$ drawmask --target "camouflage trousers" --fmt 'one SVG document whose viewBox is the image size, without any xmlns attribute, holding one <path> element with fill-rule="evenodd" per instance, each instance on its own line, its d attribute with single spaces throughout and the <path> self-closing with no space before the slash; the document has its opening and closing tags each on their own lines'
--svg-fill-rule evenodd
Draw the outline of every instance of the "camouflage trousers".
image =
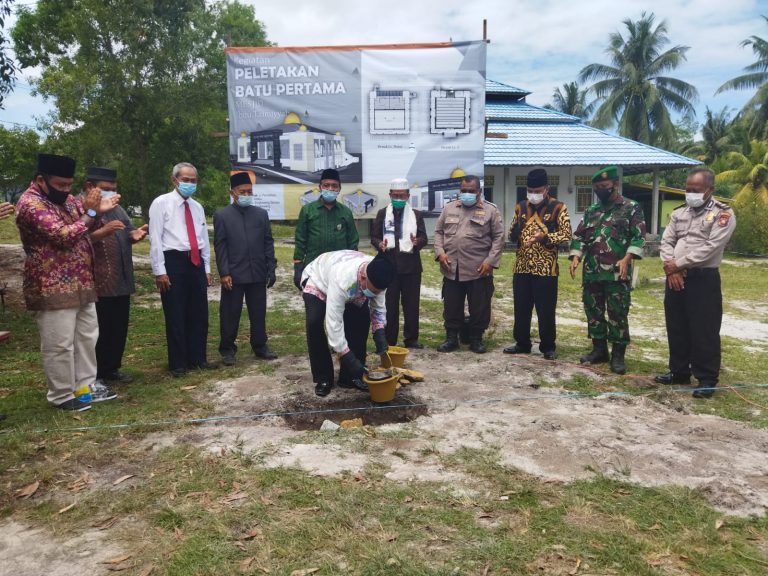
<svg viewBox="0 0 768 576">
<path fill-rule="evenodd" d="M 630 340 L 628 321 L 628 317 L 631 301 L 630 282 L 606 281 L 583 282 L 583 291 L 582 298 L 588 325 L 588 334 L 591 340 L 607 340 L 613 343 L 628 344 Z"/>
</svg>

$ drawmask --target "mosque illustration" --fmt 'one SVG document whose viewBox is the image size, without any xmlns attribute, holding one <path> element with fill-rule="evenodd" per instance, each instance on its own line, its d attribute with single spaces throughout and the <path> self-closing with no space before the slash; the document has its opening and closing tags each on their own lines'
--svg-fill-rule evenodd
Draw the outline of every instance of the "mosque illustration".
<svg viewBox="0 0 768 576">
<path fill-rule="evenodd" d="M 439 215 L 445 204 L 457 199 L 459 194 L 461 179 L 467 174 L 462 168 L 457 167 L 451 171 L 449 178 L 445 179 L 429 181 L 426 186 L 421 186 L 415 183 L 410 190 L 410 202 L 413 208 L 419 210 L 423 211 L 425 216 L 432 217 Z"/>
<path fill-rule="evenodd" d="M 286 116 L 282 124 L 269 129 L 251 132 L 242 132 L 237 140 L 237 162 L 241 165 L 262 166 L 299 172 L 314 173 L 329 168 L 342 169 L 359 162 L 359 158 L 346 151 L 346 138 L 339 132 L 331 132 L 303 123 L 300 116 L 294 112 L 290 112 Z"/>
</svg>

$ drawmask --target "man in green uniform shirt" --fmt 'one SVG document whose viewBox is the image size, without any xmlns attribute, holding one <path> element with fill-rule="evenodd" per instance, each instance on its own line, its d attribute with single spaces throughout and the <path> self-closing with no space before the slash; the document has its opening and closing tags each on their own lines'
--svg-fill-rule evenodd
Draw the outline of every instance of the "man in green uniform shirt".
<svg viewBox="0 0 768 576">
<path fill-rule="evenodd" d="M 611 341 L 613 346 L 610 358 L 610 369 L 615 373 L 624 374 L 626 370 L 624 358 L 626 347 L 629 342 L 628 316 L 631 300 L 632 260 L 642 258 L 646 227 L 642 209 L 635 201 L 624 198 L 619 191 L 618 167 L 609 165 L 592 176 L 594 191 L 599 201 L 588 208 L 574 235 L 571 245 L 569 273 L 573 279 L 580 260 L 584 259 L 583 282 L 583 301 L 588 324 L 588 334 L 593 343 L 592 352 L 580 358 L 581 364 L 595 364 L 609 361 L 607 341 Z"/>
<path fill-rule="evenodd" d="M 338 170 L 333 169 L 324 169 L 319 180 L 320 198 L 301 207 L 295 234 L 294 267 L 294 284 L 301 291 L 300 281 L 304 267 L 320 255 L 326 252 L 348 249 L 357 251 L 359 238 L 351 210 L 336 200 L 342 187 Z"/>
</svg>

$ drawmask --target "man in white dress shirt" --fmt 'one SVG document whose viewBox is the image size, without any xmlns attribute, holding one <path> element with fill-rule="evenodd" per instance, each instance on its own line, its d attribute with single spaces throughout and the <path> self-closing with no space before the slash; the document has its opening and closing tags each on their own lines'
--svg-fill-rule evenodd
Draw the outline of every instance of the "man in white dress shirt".
<svg viewBox="0 0 768 576">
<path fill-rule="evenodd" d="M 203 207 L 191 197 L 196 192 L 198 175 L 195 167 L 191 164 L 183 162 L 174 166 L 172 173 L 173 190 L 156 198 L 149 208 L 149 233 L 151 244 L 150 258 L 156 285 L 160 292 L 165 319 L 169 366 L 171 374 L 175 377 L 182 377 L 191 369 L 216 369 L 216 365 L 208 362 L 206 348 L 208 325 L 207 287 L 213 283 L 210 268 L 210 248 L 206 220 Z"/>
</svg>

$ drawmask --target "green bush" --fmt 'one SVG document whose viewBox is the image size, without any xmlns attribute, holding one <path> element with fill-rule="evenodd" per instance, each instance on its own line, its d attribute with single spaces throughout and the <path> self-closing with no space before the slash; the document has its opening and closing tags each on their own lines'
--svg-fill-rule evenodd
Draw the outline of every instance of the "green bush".
<svg viewBox="0 0 768 576">
<path fill-rule="evenodd" d="M 753 194 L 735 201 L 732 205 L 736 215 L 737 223 L 736 229 L 732 237 L 731 244 L 732 249 L 742 253 L 768 255 L 768 204 L 757 195 Z"/>
</svg>

